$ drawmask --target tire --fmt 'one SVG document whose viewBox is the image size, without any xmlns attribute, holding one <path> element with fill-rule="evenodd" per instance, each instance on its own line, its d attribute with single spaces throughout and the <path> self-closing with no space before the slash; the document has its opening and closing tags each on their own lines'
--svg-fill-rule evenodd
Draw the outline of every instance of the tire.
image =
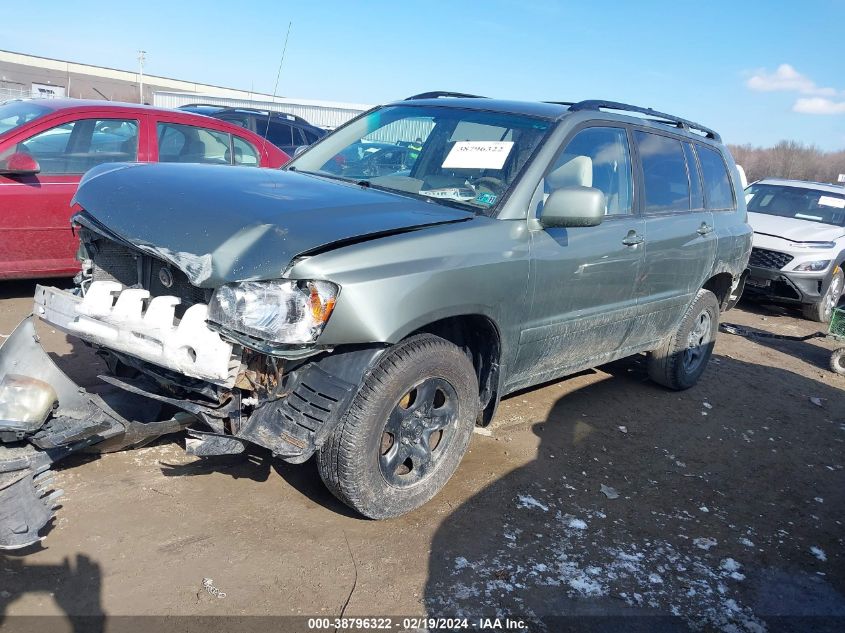
<svg viewBox="0 0 845 633">
<path fill-rule="evenodd" d="M 416 509 L 431 499 L 445 484 L 456 470 L 469 444 L 479 407 L 479 390 L 473 365 L 460 348 L 445 339 L 429 334 L 421 334 L 403 341 L 384 354 L 364 382 L 346 414 L 318 452 L 318 468 L 324 484 L 340 500 L 364 516 L 375 519 L 396 517 Z"/>
<path fill-rule="evenodd" d="M 841 375 L 845 375 L 845 347 L 841 347 L 833 351 L 830 358 L 830 369 L 835 373 Z"/>
<path fill-rule="evenodd" d="M 807 319 L 817 322 L 825 323 L 829 322 L 832 316 L 833 310 L 838 304 L 845 287 L 845 277 L 842 270 L 837 267 L 832 277 L 827 291 L 820 301 L 816 303 L 802 305 L 802 312 Z"/>
<path fill-rule="evenodd" d="M 711 355 L 718 331 L 719 317 L 719 304 L 717 298 L 711 291 L 701 289 L 683 317 L 676 331 L 658 348 L 648 355 L 647 363 L 649 376 L 654 382 L 674 390 L 683 390 L 694 386 L 705 369 Z"/>
</svg>

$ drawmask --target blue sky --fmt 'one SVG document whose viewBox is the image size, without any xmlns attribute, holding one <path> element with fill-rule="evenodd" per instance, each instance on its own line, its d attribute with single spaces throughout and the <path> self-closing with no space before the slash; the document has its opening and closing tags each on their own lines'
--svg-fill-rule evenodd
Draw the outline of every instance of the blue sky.
<svg viewBox="0 0 845 633">
<path fill-rule="evenodd" d="M 289 20 L 294 23 L 278 90 L 280 95 L 375 104 L 436 88 L 526 100 L 573 100 L 603 98 L 649 106 L 683 116 L 717 129 L 728 142 L 770 145 L 782 139 L 795 139 L 830 150 L 845 148 L 845 0 L 666 2 L 577 2 L 544 0 L 426 1 L 363 2 L 252 0 L 242 1 L 148 0 L 142 3 L 42 0 L 0 23 L 0 49 L 134 70 L 138 48 L 147 50 L 147 73 L 271 93 Z"/>
</svg>

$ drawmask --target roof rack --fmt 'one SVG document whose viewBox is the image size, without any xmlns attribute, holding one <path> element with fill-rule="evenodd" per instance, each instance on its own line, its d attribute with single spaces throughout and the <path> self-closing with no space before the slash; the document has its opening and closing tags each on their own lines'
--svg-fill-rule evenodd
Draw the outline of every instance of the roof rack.
<svg viewBox="0 0 845 633">
<path fill-rule="evenodd" d="M 223 109 L 227 108 L 229 106 L 224 106 L 219 104 L 203 103 L 198 102 L 194 103 L 183 104 L 177 107 L 177 109 L 180 109 L 188 107 L 211 107 Z"/>
<path fill-rule="evenodd" d="M 693 130 L 703 133 L 706 137 L 717 141 L 721 141 L 720 135 L 711 129 L 694 122 L 672 115 L 657 111 L 651 108 L 646 108 L 618 102 L 598 100 L 587 100 L 572 104 L 569 108 L 570 111 L 593 110 L 606 109 L 641 113 L 652 117 L 656 117 L 655 122 L 666 124 L 666 123 L 673 124 L 677 127 L 688 131 Z"/>
<path fill-rule="evenodd" d="M 180 109 L 190 107 L 212 107 L 219 108 L 219 112 L 228 111 L 242 111 L 265 115 L 269 115 L 274 114 L 299 123 L 304 123 L 308 125 L 312 125 L 305 119 L 296 115 L 281 111 L 248 107 L 244 106 L 229 106 L 217 104 L 203 103 L 188 103 L 177 107 Z"/>
<path fill-rule="evenodd" d="M 465 98 L 487 98 L 482 96 L 464 93 L 445 91 L 432 91 L 411 96 L 405 99 L 404 101 L 422 99 L 432 99 L 442 97 Z"/>
</svg>

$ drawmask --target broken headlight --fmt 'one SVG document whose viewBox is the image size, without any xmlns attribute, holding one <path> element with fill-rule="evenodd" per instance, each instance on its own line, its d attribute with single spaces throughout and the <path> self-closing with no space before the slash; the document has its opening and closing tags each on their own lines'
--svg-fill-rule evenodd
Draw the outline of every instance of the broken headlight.
<svg viewBox="0 0 845 633">
<path fill-rule="evenodd" d="M 280 344 L 304 344 L 314 342 L 322 331 L 334 307 L 339 289 L 337 285 L 326 281 L 312 281 L 278 280 L 280 281 L 243 282 L 222 286 L 214 292 L 208 307 L 208 320 L 226 328 L 262 340 Z"/>
</svg>

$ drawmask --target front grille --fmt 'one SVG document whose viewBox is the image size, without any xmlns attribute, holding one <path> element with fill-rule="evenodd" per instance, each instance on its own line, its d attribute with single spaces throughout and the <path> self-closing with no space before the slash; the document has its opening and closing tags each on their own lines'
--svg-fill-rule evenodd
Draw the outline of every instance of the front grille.
<svg viewBox="0 0 845 633">
<path fill-rule="evenodd" d="M 749 264 L 751 266 L 772 269 L 781 269 L 794 259 L 792 255 L 760 248 L 752 248 Z"/>
<path fill-rule="evenodd" d="M 189 306 L 198 303 L 208 303 L 212 290 L 197 287 L 191 284 L 186 275 L 180 270 L 161 260 L 106 239 L 101 238 L 87 244 L 87 249 L 92 261 L 92 277 L 94 281 L 105 280 L 118 282 L 127 287 L 143 288 L 149 291 L 151 296 L 171 295 L 180 298 L 181 303 L 176 310 L 176 314 L 179 318 Z M 166 267 L 172 280 L 172 286 L 165 288 L 160 279 L 160 271 Z"/>
</svg>

